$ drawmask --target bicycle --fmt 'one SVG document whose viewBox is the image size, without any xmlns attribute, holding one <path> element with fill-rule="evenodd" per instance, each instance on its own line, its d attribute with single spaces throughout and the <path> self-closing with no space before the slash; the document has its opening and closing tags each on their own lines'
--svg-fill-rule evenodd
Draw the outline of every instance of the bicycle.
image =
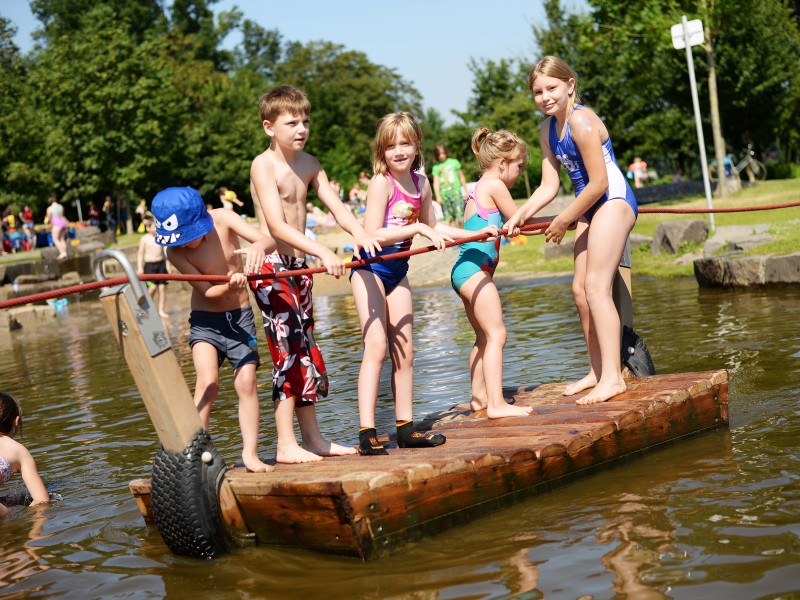
<svg viewBox="0 0 800 600">
<path fill-rule="evenodd" d="M 762 181 L 766 179 L 767 171 L 765 164 L 755 158 L 755 153 L 752 147 L 752 144 L 748 144 L 745 156 L 739 163 L 734 164 L 734 158 L 733 154 L 728 154 L 724 163 L 726 173 L 730 176 L 734 174 L 741 176 L 742 171 L 745 171 L 750 182 Z M 714 159 L 708 167 L 710 181 L 716 182 L 717 178 L 717 163 Z"/>
</svg>

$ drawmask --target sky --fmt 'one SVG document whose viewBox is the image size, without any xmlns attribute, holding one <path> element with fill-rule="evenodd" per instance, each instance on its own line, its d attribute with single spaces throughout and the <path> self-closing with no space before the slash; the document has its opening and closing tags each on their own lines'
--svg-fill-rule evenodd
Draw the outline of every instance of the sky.
<svg viewBox="0 0 800 600">
<path fill-rule="evenodd" d="M 471 94 L 472 78 L 468 65 L 471 58 L 493 60 L 520 58 L 534 62 L 537 50 L 533 41 L 532 26 L 545 24 L 542 0 L 499 0 L 496 4 L 482 0 L 406 0 L 402 2 L 383 2 L 376 0 L 293 0 L 278 2 L 271 0 L 220 0 L 211 5 L 216 13 L 238 6 L 245 16 L 268 29 L 279 29 L 285 41 L 307 42 L 317 40 L 331 41 L 366 54 L 370 61 L 393 69 L 420 92 L 425 108 L 435 108 L 449 124 L 455 120 L 451 113 L 453 109 L 463 111 Z M 14 40 L 24 53 L 33 47 L 31 33 L 40 26 L 31 13 L 27 0 L 0 0 L 0 14 L 13 22 L 18 29 Z M 585 10 L 584 0 L 568 0 L 562 4 L 570 11 Z M 225 46 L 234 46 L 239 40 L 235 34 L 225 40 Z"/>
</svg>

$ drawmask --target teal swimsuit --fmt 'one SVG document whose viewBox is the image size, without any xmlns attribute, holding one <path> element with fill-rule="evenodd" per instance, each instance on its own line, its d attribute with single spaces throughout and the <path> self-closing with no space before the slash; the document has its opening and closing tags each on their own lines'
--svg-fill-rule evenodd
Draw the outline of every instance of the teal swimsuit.
<svg viewBox="0 0 800 600">
<path fill-rule="evenodd" d="M 451 284 L 454 290 L 458 293 L 463 284 L 475 274 L 481 271 L 487 272 L 491 276 L 493 275 L 499 260 L 500 237 L 493 241 L 477 242 L 468 242 L 460 246 L 460 252 L 451 272 Z M 480 184 L 480 180 L 469 196 L 475 204 L 476 212 L 464 223 L 464 229 L 470 231 L 478 231 L 490 225 L 502 228 L 503 222 L 503 216 L 497 208 L 489 210 L 480 205 L 477 199 L 476 193 Z"/>
</svg>

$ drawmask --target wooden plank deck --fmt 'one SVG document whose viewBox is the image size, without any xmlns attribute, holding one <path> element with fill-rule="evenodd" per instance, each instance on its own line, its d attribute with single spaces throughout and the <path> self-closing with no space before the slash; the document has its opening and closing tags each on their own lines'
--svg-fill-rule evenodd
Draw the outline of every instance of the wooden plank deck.
<svg viewBox="0 0 800 600">
<path fill-rule="evenodd" d="M 447 435 L 446 445 L 429 449 L 401 449 L 389 441 L 389 457 L 346 456 L 300 465 L 277 465 L 272 473 L 253 474 L 236 467 L 225 474 L 221 513 L 231 528 L 255 536 L 257 543 L 349 554 L 369 559 L 526 498 L 622 463 L 685 438 L 728 425 L 728 376 L 725 370 L 644 377 L 628 380 L 628 391 L 608 402 L 584 407 L 574 404 L 575 397 L 563 397 L 564 384 L 550 384 L 511 391 L 516 404 L 533 407 L 532 416 L 488 421 L 484 411 L 473 413 L 460 407 L 425 418 L 424 427 Z M 149 479 L 139 479 L 130 484 L 145 519 L 152 523 Z"/>
</svg>

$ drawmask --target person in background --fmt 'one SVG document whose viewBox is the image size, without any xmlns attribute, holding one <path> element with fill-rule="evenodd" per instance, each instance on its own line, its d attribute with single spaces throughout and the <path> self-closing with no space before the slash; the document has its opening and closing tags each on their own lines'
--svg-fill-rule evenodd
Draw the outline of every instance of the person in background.
<svg viewBox="0 0 800 600">
<path fill-rule="evenodd" d="M 154 220 L 150 218 L 143 221 L 145 232 L 140 239 L 137 254 L 137 271 L 138 275 L 149 274 L 169 274 L 165 249 L 155 241 L 156 226 Z M 166 310 L 167 281 L 147 281 L 150 290 L 150 294 L 153 299 L 158 295 L 158 311 L 162 319 L 169 316 Z"/>
<path fill-rule="evenodd" d="M 143 197 L 136 206 L 135 213 L 137 221 L 134 225 L 135 230 L 139 233 L 145 233 L 145 218 L 147 211 L 147 202 Z"/>
<path fill-rule="evenodd" d="M 437 161 L 432 170 L 433 178 L 433 188 L 435 199 L 441 206 L 445 221 L 450 225 L 455 226 L 462 222 L 463 210 L 463 202 L 467 195 L 467 186 L 461 164 L 457 159 L 449 157 L 447 149 L 444 144 L 437 144 L 435 148 L 435 157 Z"/>
<path fill-rule="evenodd" d="M 100 211 L 94 202 L 90 200 L 88 210 L 88 217 L 90 225 L 96 227 L 100 227 Z"/>
<path fill-rule="evenodd" d="M 28 249 L 34 249 L 36 246 L 36 234 L 35 229 L 34 214 L 32 209 L 28 203 L 25 203 L 20 211 L 19 216 L 22 227 L 23 234 L 24 234 L 28 241 Z"/>
<path fill-rule="evenodd" d="M 238 199 L 237 193 L 233 191 L 224 186 L 220 186 L 220 201 L 223 208 L 229 210 L 234 211 L 233 205 L 235 204 L 240 207 L 244 207 L 244 203 Z"/>
<path fill-rule="evenodd" d="M 115 203 L 109 194 L 105 199 L 101 210 L 105 217 L 105 222 L 107 229 L 111 231 L 114 240 L 116 240 L 117 230 L 117 216 Z"/>
<path fill-rule="evenodd" d="M 48 206 L 45 217 L 45 223 L 51 223 L 51 235 L 53 243 L 59 252 L 57 260 L 65 259 L 68 257 L 67 242 L 68 230 L 69 224 L 63 213 L 63 206 L 57 202 L 56 197 L 53 196 L 48 199 Z"/>
</svg>

